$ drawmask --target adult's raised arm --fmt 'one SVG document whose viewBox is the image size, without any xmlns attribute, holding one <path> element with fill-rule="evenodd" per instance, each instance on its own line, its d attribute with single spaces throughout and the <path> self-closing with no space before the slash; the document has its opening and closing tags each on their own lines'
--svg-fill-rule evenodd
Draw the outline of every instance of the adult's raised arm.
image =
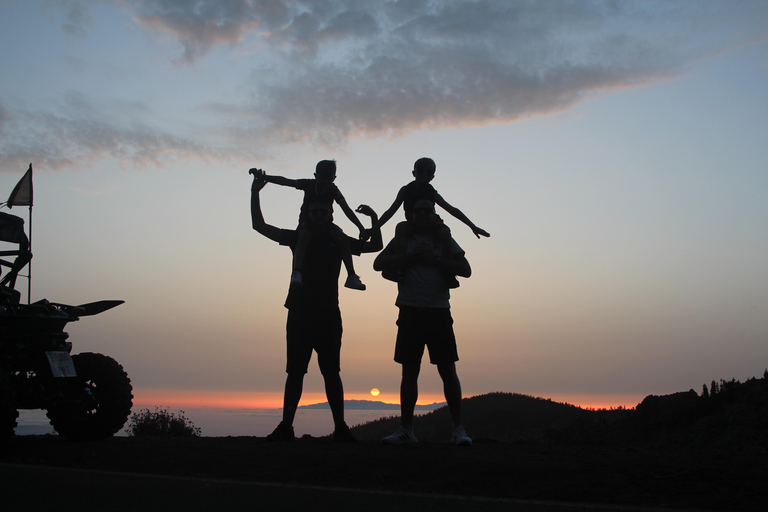
<svg viewBox="0 0 768 512">
<path fill-rule="evenodd" d="M 254 175 L 251 191 L 251 206 L 252 228 L 264 236 L 276 242 L 280 243 L 280 237 L 281 229 L 268 224 L 264 221 L 263 214 L 261 209 L 259 193 L 263 189 L 267 182 L 262 179 L 258 176 Z"/>
<path fill-rule="evenodd" d="M 380 226 L 378 226 L 378 217 L 375 211 L 369 205 L 360 205 L 355 211 L 371 218 L 372 229 L 367 231 L 371 233 L 371 237 L 364 245 L 362 251 L 366 253 L 377 252 L 381 250 L 383 246 L 382 236 Z"/>
</svg>

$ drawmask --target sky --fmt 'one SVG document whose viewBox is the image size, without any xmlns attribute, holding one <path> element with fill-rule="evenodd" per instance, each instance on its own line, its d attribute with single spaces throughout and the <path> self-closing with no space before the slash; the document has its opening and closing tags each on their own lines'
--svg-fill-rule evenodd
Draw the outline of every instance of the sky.
<svg viewBox="0 0 768 512">
<path fill-rule="evenodd" d="M 382 214 L 408 181 L 414 160 L 427 155 L 438 163 L 434 188 L 492 237 L 478 239 L 458 220 L 442 212 L 474 270 L 451 295 L 460 359 L 457 366 L 465 397 L 496 391 L 523 393 L 585 406 L 635 406 L 644 396 L 696 389 L 715 380 L 760 377 L 768 366 L 768 1 L 582 1 L 124 0 L 1 0 L 0 11 L 0 199 L 4 200 L 31 162 L 34 168 L 32 298 L 77 305 L 103 299 L 124 299 L 125 305 L 67 326 L 74 352 L 101 352 L 119 360 L 132 379 L 136 404 L 279 408 L 284 380 L 286 298 L 292 255 L 250 228 L 250 167 L 291 178 L 310 178 L 319 159 L 337 159 L 337 184 L 352 207 L 366 203 Z M 396 286 L 372 270 L 373 254 L 355 259 L 367 292 L 339 289 L 344 328 L 341 370 L 347 399 L 373 399 L 398 402 L 400 367 L 393 362 Z M 267 223 L 295 228 L 301 194 L 270 183 L 260 194 Z M 425 360 L 420 381 L 420 404 L 443 401 L 438 373 Z M 305 381 L 303 404 L 325 401 L 321 378 L 314 358 Z M 354 237 L 357 228 L 339 214 L 337 224 Z M 400 213 L 382 228 L 385 240 L 391 238 Z M 15 207 L 11 212 L 30 221 L 28 207 Z"/>
</svg>

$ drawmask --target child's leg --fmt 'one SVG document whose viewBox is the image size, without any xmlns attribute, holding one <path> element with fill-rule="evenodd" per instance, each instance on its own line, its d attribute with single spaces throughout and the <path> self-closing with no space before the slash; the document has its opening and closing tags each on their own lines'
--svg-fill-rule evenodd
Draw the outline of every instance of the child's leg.
<svg viewBox="0 0 768 512">
<path fill-rule="evenodd" d="M 351 250 L 348 238 L 340 228 L 334 224 L 331 224 L 329 231 L 329 235 L 333 241 L 340 245 L 342 253 L 342 260 L 347 271 L 348 276 L 345 282 L 345 287 L 360 290 L 365 290 L 366 286 L 361 281 L 355 272 Z"/>
<path fill-rule="evenodd" d="M 299 228 L 297 231 L 297 241 L 293 256 L 293 271 L 291 277 L 291 285 L 302 285 L 302 278 L 301 271 L 307 248 L 312 235 L 310 230 L 306 228 Z"/>
<path fill-rule="evenodd" d="M 443 223 L 439 223 L 441 224 L 436 225 L 435 235 L 441 245 L 441 250 L 442 258 L 448 259 L 452 258 L 452 248 L 453 242 L 450 229 L 448 226 Z"/>
<path fill-rule="evenodd" d="M 297 242 L 293 257 L 293 270 L 301 271 L 307 248 L 312 235 L 311 231 L 307 228 L 297 229 Z"/>
<path fill-rule="evenodd" d="M 394 251 L 396 254 L 405 253 L 407 246 L 407 240 L 413 233 L 413 228 L 406 220 L 397 224 L 394 237 L 392 242 Z M 403 274 L 402 269 L 398 268 L 399 269 L 387 270 L 382 271 L 382 277 L 390 281 L 399 282 Z"/>
<path fill-rule="evenodd" d="M 435 228 L 435 236 L 441 245 L 441 257 L 444 259 L 449 259 L 453 257 L 452 249 L 453 247 L 453 241 L 449 227 L 443 223 L 438 223 Z M 448 287 L 452 289 L 461 286 L 455 275 L 445 275 L 448 282 Z"/>
<path fill-rule="evenodd" d="M 412 226 L 408 221 L 404 221 L 396 224 L 395 236 L 393 241 L 394 243 L 394 250 L 398 253 L 405 253 L 407 244 L 407 239 L 412 235 L 414 231 Z"/>
<path fill-rule="evenodd" d="M 341 247 L 342 253 L 342 259 L 348 275 L 355 275 L 353 260 L 350 246 L 348 238 L 340 228 L 333 223 L 329 228 L 329 235 L 331 239 Z"/>
</svg>

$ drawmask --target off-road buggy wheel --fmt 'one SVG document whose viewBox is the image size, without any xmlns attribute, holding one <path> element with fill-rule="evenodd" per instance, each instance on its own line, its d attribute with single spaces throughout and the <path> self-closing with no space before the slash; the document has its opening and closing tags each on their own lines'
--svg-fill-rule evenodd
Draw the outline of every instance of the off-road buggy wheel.
<svg viewBox="0 0 768 512">
<path fill-rule="evenodd" d="M 63 400 L 59 403 L 52 404 L 48 409 L 47 415 L 54 429 L 61 435 L 70 440 L 85 441 L 101 440 L 111 436 L 120 430 L 127 421 L 132 405 L 132 387 L 129 379 L 122 366 L 110 357 L 95 353 L 83 353 L 72 356 L 77 376 L 62 384 Z"/>
<path fill-rule="evenodd" d="M 15 392 L 12 385 L 11 375 L 8 371 L 0 370 L 0 438 L 6 438 L 14 435 L 14 430 L 17 425 L 18 411 L 15 404 Z"/>
</svg>

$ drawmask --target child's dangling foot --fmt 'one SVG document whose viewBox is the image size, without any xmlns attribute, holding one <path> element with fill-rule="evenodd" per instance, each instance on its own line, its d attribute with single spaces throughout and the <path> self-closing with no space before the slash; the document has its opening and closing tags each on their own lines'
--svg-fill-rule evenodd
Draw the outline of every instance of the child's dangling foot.
<svg viewBox="0 0 768 512">
<path fill-rule="evenodd" d="M 348 288 L 354 289 L 362 291 L 366 290 L 366 285 L 363 284 L 358 276 L 354 274 L 349 274 L 347 278 L 344 286 Z"/>
</svg>

